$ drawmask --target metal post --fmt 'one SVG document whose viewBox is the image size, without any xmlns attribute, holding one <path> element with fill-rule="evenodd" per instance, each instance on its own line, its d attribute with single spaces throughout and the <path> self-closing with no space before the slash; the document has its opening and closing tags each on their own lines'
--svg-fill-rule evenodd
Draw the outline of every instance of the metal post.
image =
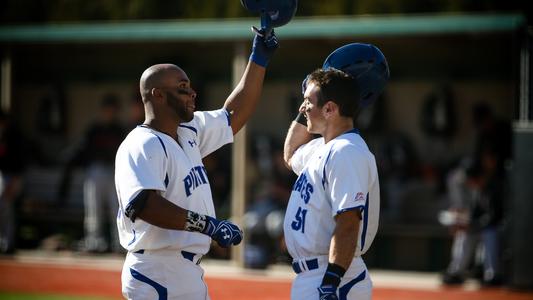
<svg viewBox="0 0 533 300">
<path fill-rule="evenodd" d="M 232 154 L 232 181 L 231 214 L 232 220 L 242 228 L 243 224 L 243 216 L 245 212 L 246 182 L 246 130 L 246 126 L 244 126 L 234 138 Z M 245 70 L 247 61 L 246 56 L 246 50 L 244 43 L 237 43 L 235 49 L 235 54 L 233 59 L 232 74 L 232 86 L 235 87 L 239 82 Z M 232 262 L 241 267 L 244 267 L 244 242 L 238 246 L 232 248 L 231 257 Z"/>
<path fill-rule="evenodd" d="M 533 187 L 531 183 L 531 171 L 533 167 L 533 157 L 530 152 L 533 147 L 533 121 L 531 117 L 531 100 L 530 89 L 532 84 L 530 73 L 530 59 L 532 35 L 532 31 L 527 31 L 521 48 L 520 63 L 520 87 L 519 110 L 519 120 L 514 124 L 513 145 L 513 163 L 511 175 L 511 201 L 508 205 L 511 216 L 507 218 L 508 227 L 507 234 L 512 259 L 510 263 L 508 278 L 508 284 L 511 288 L 527 290 L 533 289 L 533 258 L 530 253 L 533 246 L 533 235 L 529 234 L 533 229 L 531 218 L 533 211 Z"/>
<path fill-rule="evenodd" d="M 11 109 L 11 98 L 12 92 L 11 94 L 12 84 L 12 66 L 11 57 L 7 52 L 2 59 L 1 68 L 1 80 L 0 91 L 1 89 L 0 103 L 1 109 L 5 112 L 9 112 Z"/>
<path fill-rule="evenodd" d="M 529 70 L 530 66 L 530 46 L 529 35 L 526 33 L 526 37 L 521 49 L 520 60 L 520 80 L 519 119 L 519 123 L 527 123 L 530 119 L 530 90 L 529 92 L 530 84 L 530 74 Z"/>
</svg>

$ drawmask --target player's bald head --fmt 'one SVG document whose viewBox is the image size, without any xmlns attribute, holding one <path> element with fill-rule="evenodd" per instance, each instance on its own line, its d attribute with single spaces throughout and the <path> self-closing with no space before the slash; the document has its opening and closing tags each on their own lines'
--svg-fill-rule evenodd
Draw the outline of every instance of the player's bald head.
<svg viewBox="0 0 533 300">
<path fill-rule="evenodd" d="M 153 88 L 159 88 L 165 86 L 171 86 L 173 82 L 176 82 L 176 78 L 183 77 L 188 77 L 183 70 L 177 66 L 173 64 L 158 64 L 150 67 L 145 70 L 142 75 L 140 81 L 140 92 L 142 96 L 143 102 L 146 102 L 149 98 L 150 93 Z"/>
</svg>

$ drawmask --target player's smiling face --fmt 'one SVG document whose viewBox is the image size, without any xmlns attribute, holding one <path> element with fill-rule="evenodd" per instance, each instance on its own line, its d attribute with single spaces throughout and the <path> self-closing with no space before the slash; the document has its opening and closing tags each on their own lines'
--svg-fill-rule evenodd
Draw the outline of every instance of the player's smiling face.
<svg viewBox="0 0 533 300">
<path fill-rule="evenodd" d="M 165 92 L 167 100 L 167 104 L 175 113 L 178 117 L 181 122 L 188 122 L 192 120 L 194 115 L 195 108 L 195 104 L 196 92 L 192 89 L 190 85 L 190 81 L 185 72 L 180 69 L 176 71 L 173 75 L 172 82 L 173 82 L 170 86 L 166 88 Z"/>
<path fill-rule="evenodd" d="M 307 86 L 306 90 L 304 94 L 304 101 L 300 107 L 300 111 L 305 113 L 307 120 L 307 128 L 308 132 L 316 134 L 322 134 L 322 132 L 325 128 L 325 119 L 322 113 L 322 107 L 319 107 L 317 103 L 320 96 L 320 89 L 314 82 L 310 82 Z"/>
</svg>

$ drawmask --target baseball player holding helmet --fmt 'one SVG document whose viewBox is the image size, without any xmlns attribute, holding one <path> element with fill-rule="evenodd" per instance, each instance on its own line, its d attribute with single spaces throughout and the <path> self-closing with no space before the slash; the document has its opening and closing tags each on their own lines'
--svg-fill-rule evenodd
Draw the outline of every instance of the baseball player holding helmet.
<svg viewBox="0 0 533 300">
<path fill-rule="evenodd" d="M 207 253 L 212 239 L 223 247 L 240 244 L 243 234 L 239 227 L 226 220 L 216 219 L 209 182 L 202 159 L 225 144 L 232 142 L 234 136 L 244 125 L 255 109 L 260 97 L 267 64 L 278 45 L 273 31 L 267 40 L 260 30 L 255 36 L 249 62 L 239 84 L 227 98 L 222 108 L 214 111 L 195 111 L 196 94 L 185 71 L 173 64 L 160 64 L 152 66 L 145 70 L 140 79 L 140 89 L 145 112 L 145 122 L 132 130 L 119 147 L 116 157 L 115 180 L 120 207 L 117 219 L 121 245 L 128 250 L 122 272 L 122 292 L 127 299 L 166 299 L 201 300 L 210 299 L 203 278 L 204 271 L 199 265 L 201 257 Z"/>
<path fill-rule="evenodd" d="M 304 100 L 299 109 L 300 114 L 292 123 L 287 134 L 284 146 L 284 158 L 287 166 L 299 176 L 293 187 L 284 220 L 284 234 L 288 250 L 293 259 L 293 268 L 297 275 L 291 288 L 291 300 L 329 299 L 371 299 L 372 285 L 367 269 L 361 257 L 369 248 L 376 234 L 378 226 L 380 201 L 378 176 L 375 159 L 354 125 L 354 120 L 361 109 L 373 102 L 382 91 L 389 76 L 389 69 L 385 58 L 379 49 L 372 45 L 355 43 L 341 47 L 328 56 L 321 69 L 316 70 L 308 76 L 302 85 L 304 89 Z M 321 138 L 313 138 L 313 134 L 320 134 Z"/>
</svg>

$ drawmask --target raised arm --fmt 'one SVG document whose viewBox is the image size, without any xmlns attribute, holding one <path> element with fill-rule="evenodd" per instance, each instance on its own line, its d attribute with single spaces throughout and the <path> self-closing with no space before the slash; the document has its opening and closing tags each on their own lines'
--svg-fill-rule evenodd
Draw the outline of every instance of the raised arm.
<svg viewBox="0 0 533 300">
<path fill-rule="evenodd" d="M 291 160 L 294 153 L 301 145 L 305 144 L 310 141 L 314 137 L 307 130 L 307 125 L 306 119 L 304 115 L 304 103 L 302 103 L 299 109 L 299 113 L 295 119 L 291 124 L 288 131 L 284 142 L 284 146 L 283 155 L 284 161 L 287 167 L 292 170 L 291 164 Z"/>
<path fill-rule="evenodd" d="M 232 92 L 225 101 L 224 106 L 230 113 L 232 131 L 234 135 L 242 128 L 249 119 L 254 111 L 259 101 L 263 84 L 267 65 L 278 46 L 276 36 L 272 34 L 269 41 L 269 47 L 266 46 L 265 40 L 261 35 L 261 33 L 257 33 L 253 41 L 252 52 L 248 64 L 240 81 Z"/>
<path fill-rule="evenodd" d="M 307 128 L 303 125 L 295 121 L 293 121 L 290 126 L 286 136 L 284 144 L 283 155 L 284 161 L 287 167 L 292 170 L 291 163 L 292 157 L 295 151 L 302 145 L 308 143 L 312 139 L 312 135 L 307 132 Z"/>
</svg>

